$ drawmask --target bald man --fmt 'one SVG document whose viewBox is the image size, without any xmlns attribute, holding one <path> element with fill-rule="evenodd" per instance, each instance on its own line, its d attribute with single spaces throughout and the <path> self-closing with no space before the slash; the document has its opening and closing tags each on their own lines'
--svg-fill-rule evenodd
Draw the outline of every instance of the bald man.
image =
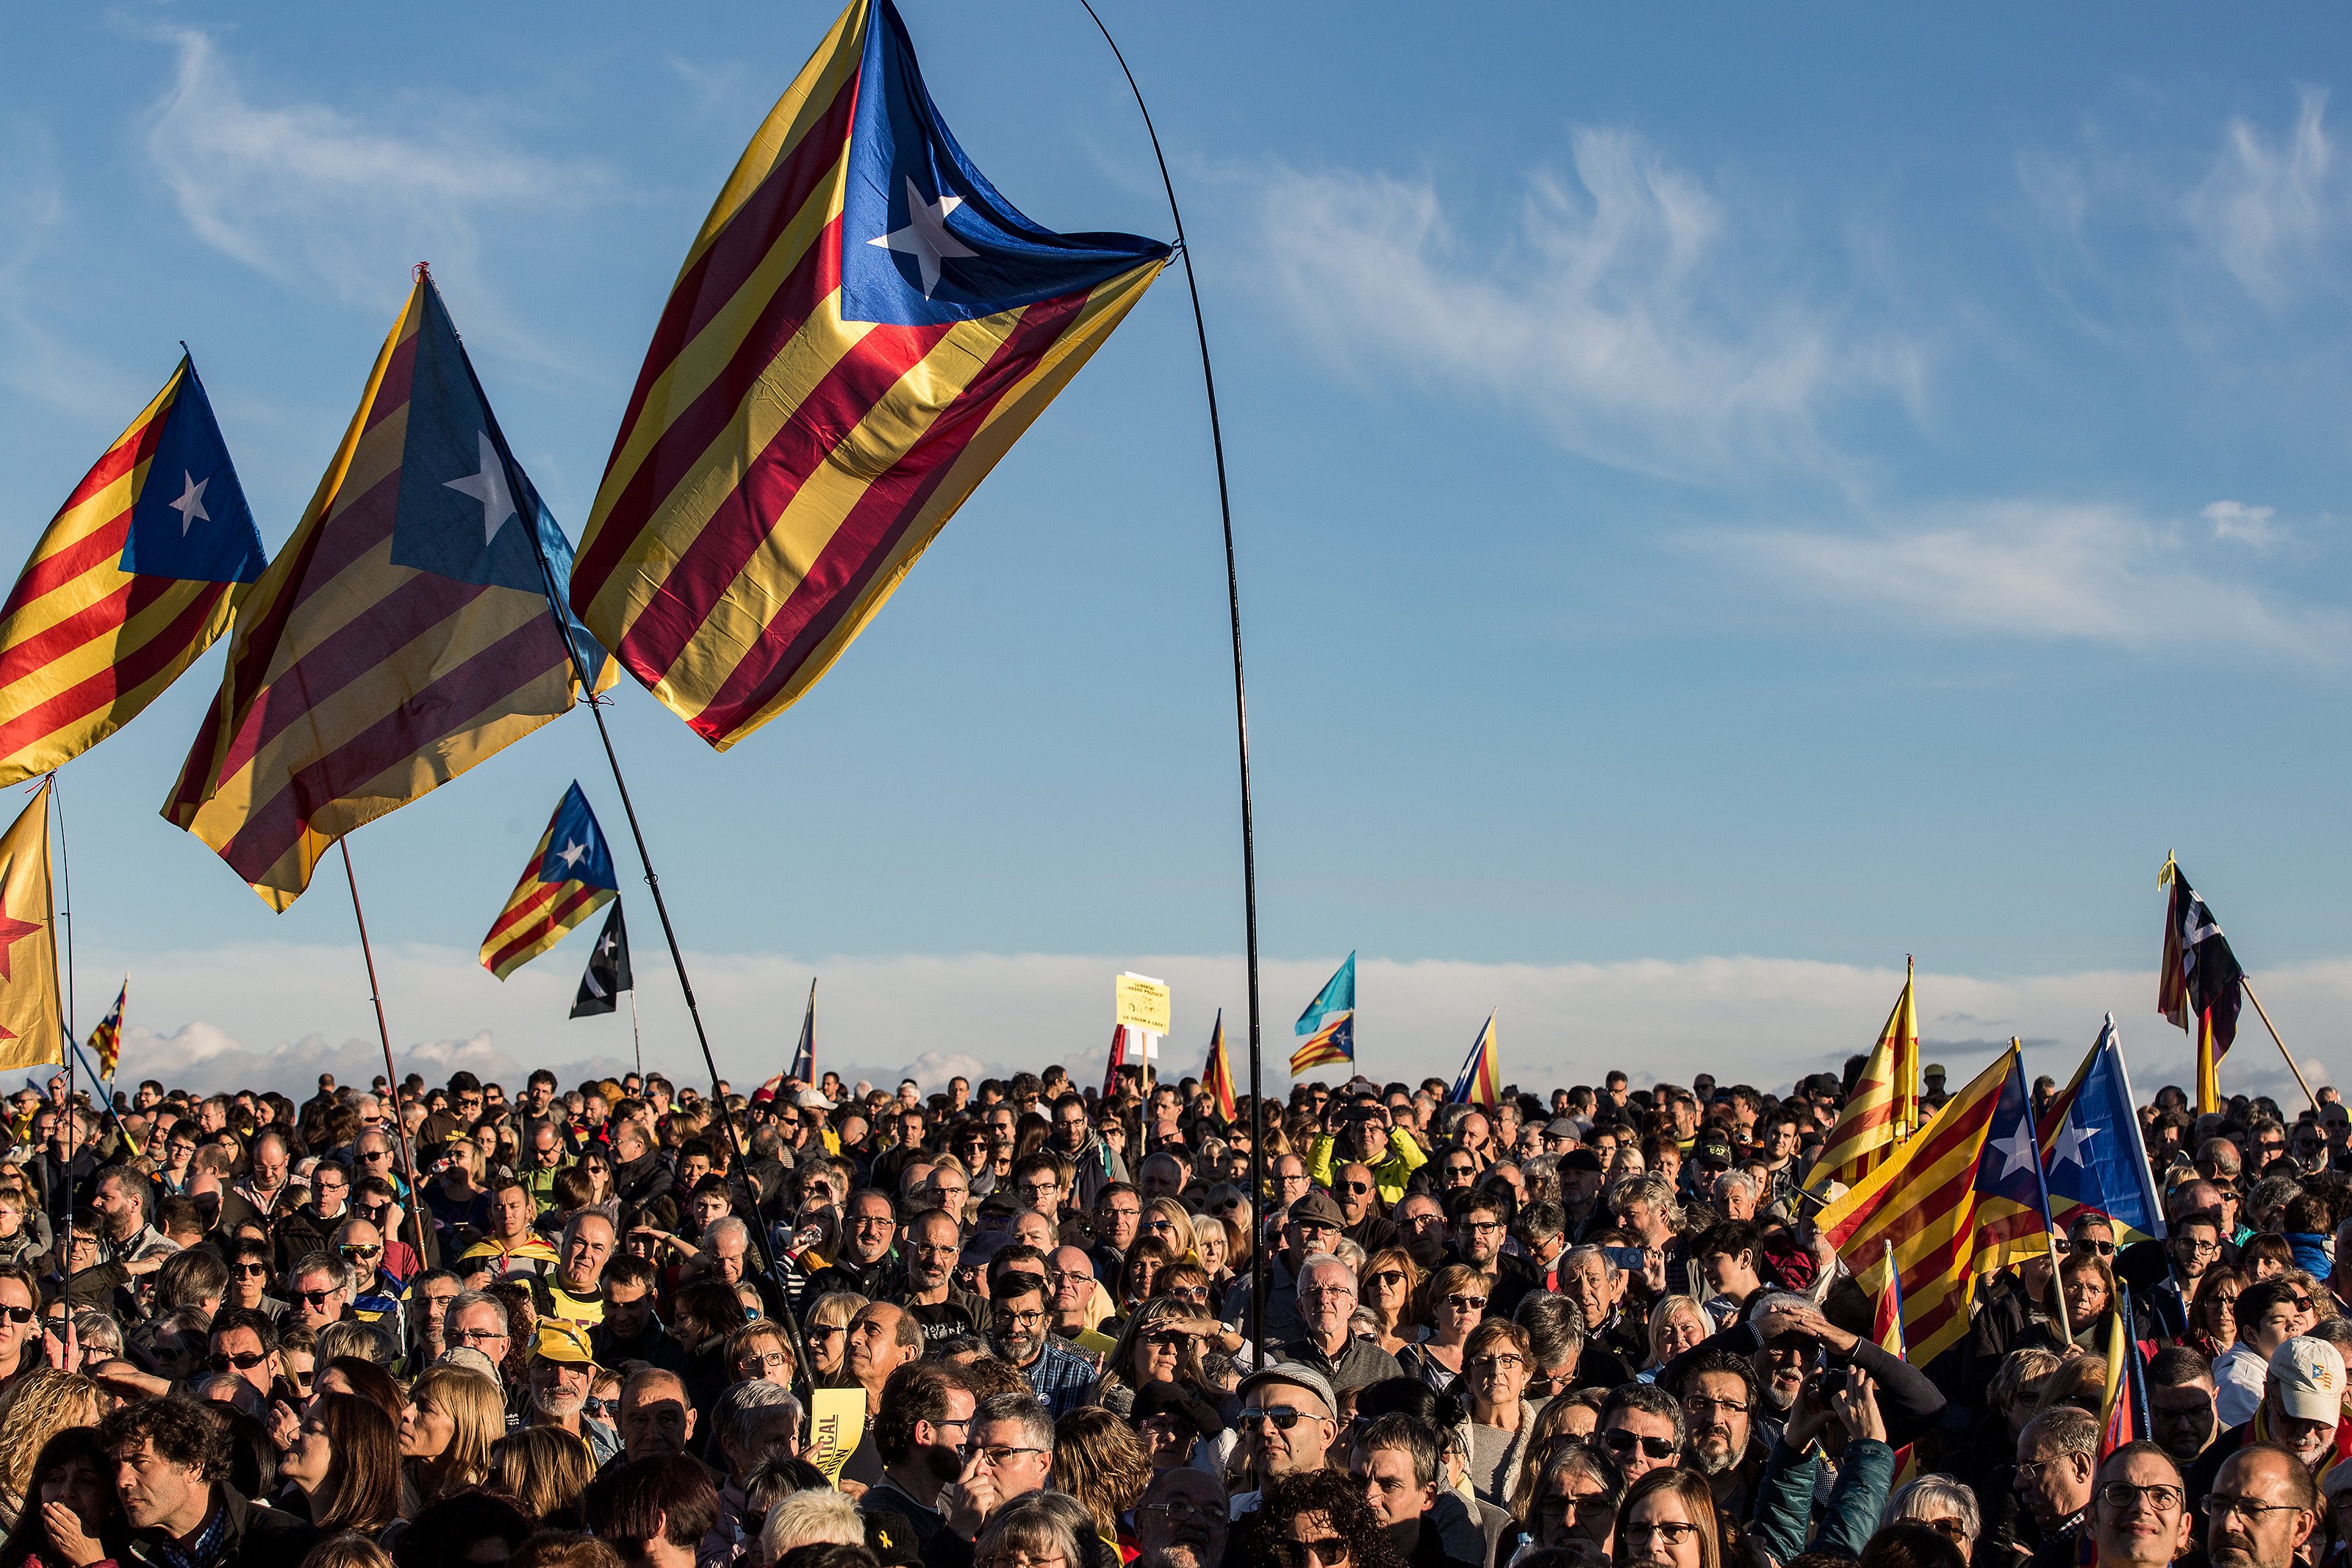
<svg viewBox="0 0 2352 1568">
<path fill-rule="evenodd" d="M 686 1453 L 696 1426 L 696 1413 L 689 1403 L 684 1380 L 666 1370 L 647 1367 L 631 1375 L 624 1384 L 620 1402 L 620 1432 L 625 1455 L 630 1461 Z"/>
</svg>

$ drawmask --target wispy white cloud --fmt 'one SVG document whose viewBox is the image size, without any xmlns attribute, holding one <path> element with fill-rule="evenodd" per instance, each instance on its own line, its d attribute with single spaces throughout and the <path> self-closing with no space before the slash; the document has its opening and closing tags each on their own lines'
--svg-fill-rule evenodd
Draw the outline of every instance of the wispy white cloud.
<svg viewBox="0 0 2352 1568">
<path fill-rule="evenodd" d="M 212 34 L 190 27 L 166 27 L 157 33 L 177 54 L 172 85 L 152 110 L 144 144 L 192 232 L 205 243 L 266 275 L 289 284 L 323 284 L 344 299 L 380 301 L 400 283 L 397 270 L 387 284 L 386 257 L 417 258 L 460 270 L 473 267 L 486 229 L 612 196 L 614 179 L 596 165 L 542 158 L 509 145 L 478 106 L 442 101 L 429 114 L 409 114 L 399 131 L 384 129 L 347 110 L 315 101 L 266 105 L 249 99 L 239 73 Z"/>
<path fill-rule="evenodd" d="M 2226 499 L 2208 504 L 2200 513 L 2211 526 L 2214 538 L 2242 543 L 2259 551 L 2270 549 L 2288 537 L 2286 526 L 2274 522 L 2275 508 L 2266 506 L 2255 506 Z"/>
<path fill-rule="evenodd" d="M 1642 1081 L 1686 1080 L 1699 1070 L 1774 1089 L 1869 1047 L 1902 980 L 1891 968 L 1734 955 L 1675 961 L 1544 965 L 1367 959 L 1360 964 L 1359 1061 L 1381 1081 L 1452 1077 L 1486 1012 L 1497 1010 L 1506 1077 L 1528 1085 L 1595 1082 L 1613 1066 Z M 789 1059 L 812 967 L 822 971 L 817 1034 L 820 1066 L 887 1085 L 909 1075 L 924 1085 L 1061 1062 L 1084 1078 L 1108 1048 L 1112 975 L 1129 967 L 1170 979 L 1177 1013 L 1164 1070 L 1193 1073 L 1220 1006 L 1241 1074 L 1247 1039 L 1242 962 L 1233 956 L 969 955 L 829 959 L 817 966 L 782 956 L 690 958 L 722 1070 L 739 1087 L 763 1079 Z M 131 964 L 133 1011 L 150 1021 L 127 1030 L 122 1073 L 204 1087 L 307 1087 L 319 1071 L 362 1081 L 382 1070 L 355 950 L 271 945 L 149 956 Z M 542 1064 L 567 1082 L 618 1071 L 633 1060 L 627 1014 L 572 1023 L 563 1017 L 577 974 L 568 947 L 499 985 L 465 952 L 415 946 L 378 955 L 401 1069 L 441 1079 L 460 1066 L 509 1082 Z M 2028 1041 L 2030 1070 L 2063 1077 L 2095 1036 L 2103 1012 L 2117 1012 L 2143 1093 L 2188 1072 L 2184 1038 L 2152 1015 L 2149 976 L 2139 969 L 2021 977 L 1948 975 L 1927 968 L 1918 977 L 1926 1051 L 1961 1082 L 2014 1034 Z M 2263 998 L 2319 1083 L 2352 1045 L 2352 958 L 2267 971 Z M 683 1078 L 701 1075 L 674 985 L 648 956 L 640 967 L 647 1066 Z M 1276 1091 L 1287 1083 L 1288 1005 L 1315 991 L 1336 956 L 1266 963 L 1264 1073 Z M 2230 1087 L 2277 1092 L 2293 1085 L 2266 1040 L 2243 1037 L 2228 1067 Z"/>
<path fill-rule="evenodd" d="M 2336 665 L 2352 654 L 2352 619 L 2340 610 L 2297 603 L 2200 554 L 2180 528 L 2116 506 L 2017 500 L 1937 510 L 1867 530 L 1772 529 L 1705 536 L 1696 546 L 1804 598 L 1836 602 L 1870 616 L 1955 632 L 2001 634 L 2147 650 L 2173 644 L 2192 626 L 2200 644 Z M 2206 508 L 2217 536 L 2269 526 L 2267 507 L 2216 514 Z"/>
<path fill-rule="evenodd" d="M 2277 139 L 2245 117 L 2232 118 L 2207 176 L 2186 199 L 2185 214 L 2208 252 L 2252 298 L 2268 305 L 2281 305 L 2297 292 L 2303 277 L 2317 257 L 2320 246 L 2342 217 L 2329 179 L 2334 150 L 2324 122 L 2327 94 L 2320 89 L 2305 88 L 2293 127 Z"/>
<path fill-rule="evenodd" d="M 1742 231 L 1717 194 L 1629 130 L 1583 127 L 1571 134 L 1570 174 L 1531 177 L 1513 224 L 1459 223 L 1433 182 L 1376 172 L 1276 171 L 1259 192 L 1258 224 L 1286 314 L 1335 358 L 1363 369 L 1471 388 L 1547 425 L 1564 446 L 1612 464 L 1668 474 L 1718 472 L 1746 462 L 1820 465 L 1835 460 L 1822 423 L 1840 402 L 1865 392 L 1916 397 L 1923 379 L 1922 356 L 1911 343 L 1807 298 L 1801 287 L 1759 282 L 1787 270 L 1764 256 L 1766 242 Z"/>
</svg>

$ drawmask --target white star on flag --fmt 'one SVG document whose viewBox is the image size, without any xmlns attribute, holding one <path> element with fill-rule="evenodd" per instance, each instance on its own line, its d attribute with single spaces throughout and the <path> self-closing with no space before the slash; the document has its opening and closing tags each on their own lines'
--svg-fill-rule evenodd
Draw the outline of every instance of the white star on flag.
<svg viewBox="0 0 2352 1568">
<path fill-rule="evenodd" d="M 204 505 L 203 497 L 210 478 L 201 482 L 194 479 L 193 475 L 184 469 L 184 493 L 178 499 L 167 504 L 173 508 L 179 511 L 183 517 L 182 530 L 184 538 L 194 520 L 209 520 L 209 514 Z"/>
<path fill-rule="evenodd" d="M 445 486 L 478 498 L 483 506 L 485 546 L 494 538 L 506 518 L 516 515 L 516 509 L 509 495 L 502 468 L 486 431 L 478 433 L 479 471 L 473 475 L 445 482 Z"/>
<path fill-rule="evenodd" d="M 2055 1139 L 2052 1160 L 2053 1166 L 2070 1162 L 2084 1166 L 2084 1152 L 2092 1138 L 2103 1128 L 2079 1124 L 2070 1117 L 2061 1129 Z"/>
<path fill-rule="evenodd" d="M 910 175 L 906 180 L 908 205 L 908 225 L 866 241 L 869 245 L 917 256 L 923 297 L 929 299 L 940 279 L 943 259 L 975 256 L 978 253 L 967 247 L 945 227 L 945 217 L 962 204 L 962 197 L 944 194 L 936 204 L 926 204 Z"/>
<path fill-rule="evenodd" d="M 575 869 L 587 852 L 585 845 L 577 841 L 567 843 L 564 848 L 557 852 L 557 858 L 562 860 L 568 869 Z"/>
<path fill-rule="evenodd" d="M 1987 1149 L 2003 1155 L 2003 1166 L 1995 1174 L 1996 1179 L 2003 1179 L 2022 1166 L 2031 1168 L 2032 1163 L 2037 1157 L 2032 1129 L 2021 1123 L 2017 1132 L 2008 1140 L 1990 1139 Z"/>
</svg>

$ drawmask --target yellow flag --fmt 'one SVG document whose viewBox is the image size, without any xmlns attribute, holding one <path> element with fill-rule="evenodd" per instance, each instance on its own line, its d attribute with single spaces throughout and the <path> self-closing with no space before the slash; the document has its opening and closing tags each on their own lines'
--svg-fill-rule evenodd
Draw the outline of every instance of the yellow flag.
<svg viewBox="0 0 2352 1568">
<path fill-rule="evenodd" d="M 46 779 L 0 841 L 0 1071 L 63 1061 L 63 1032 L 55 956 L 47 809 L 51 787 Z"/>
</svg>

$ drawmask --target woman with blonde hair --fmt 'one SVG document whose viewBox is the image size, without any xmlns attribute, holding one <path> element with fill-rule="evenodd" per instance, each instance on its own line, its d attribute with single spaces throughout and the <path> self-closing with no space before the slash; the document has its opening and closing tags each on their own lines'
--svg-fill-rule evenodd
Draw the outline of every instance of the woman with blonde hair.
<svg viewBox="0 0 2352 1568">
<path fill-rule="evenodd" d="M 1471 1333 L 1483 1318 L 1488 1300 L 1488 1285 L 1481 1272 L 1457 1263 L 1438 1269 L 1422 1285 L 1416 1319 L 1423 1327 L 1423 1336 L 1397 1354 L 1403 1369 L 1435 1392 L 1445 1393 L 1461 1375 L 1464 1350 Z"/>
<path fill-rule="evenodd" d="M 413 1384 L 399 1427 L 399 1450 L 413 1506 L 403 1508 L 407 1517 L 457 1492 L 479 1486 L 488 1474 L 491 1448 L 505 1432 L 502 1390 L 496 1381 L 463 1367 L 437 1365 L 426 1369 Z"/>
<path fill-rule="evenodd" d="M 1693 1349 L 1715 1333 L 1714 1326 L 1704 1309 L 1686 1295 L 1669 1294 L 1661 1298 L 1651 1312 L 1648 1325 L 1649 1357 L 1636 1375 L 1640 1382 L 1654 1383 L 1661 1370 L 1676 1356 Z"/>
<path fill-rule="evenodd" d="M 1414 1340 L 1413 1307 L 1423 1275 L 1408 1252 L 1393 1246 L 1370 1254 L 1360 1273 L 1360 1301 L 1380 1322 L 1379 1347 L 1397 1355 Z"/>
<path fill-rule="evenodd" d="M 540 1529 L 569 1529 L 580 1524 L 579 1502 L 596 1469 L 588 1445 L 582 1438 L 556 1426 L 520 1428 L 498 1439 L 491 1447 L 487 1486 L 510 1500 Z"/>
<path fill-rule="evenodd" d="M 1189 1216 L 1193 1243 L 1192 1250 L 1208 1278 L 1212 1291 L 1219 1297 L 1234 1278 L 1229 1264 L 1234 1249 L 1234 1239 L 1226 1221 L 1212 1214 L 1193 1213 Z"/>
<path fill-rule="evenodd" d="M 804 1329 L 810 1361 L 810 1373 L 814 1385 L 828 1386 L 844 1370 L 847 1326 L 868 1303 L 867 1299 L 853 1292 L 836 1291 L 821 1296 L 809 1310 Z"/>
<path fill-rule="evenodd" d="M 64 1428 L 96 1426 L 100 1413 L 98 1386 L 89 1377 L 37 1365 L 17 1378 L 0 1399 L 0 1531 L 14 1529 L 28 1491 L 35 1464 L 49 1438 Z"/>
<path fill-rule="evenodd" d="M 1151 1200 L 1142 1208 L 1138 1237 L 1159 1240 L 1169 1249 L 1175 1260 L 1195 1257 L 1195 1230 L 1191 1215 L 1178 1200 L 1161 1196 Z"/>
<path fill-rule="evenodd" d="M 1066 1414 L 1055 1425 L 1051 1469 L 1056 1488 L 1083 1504 L 1092 1520 L 1095 1532 L 1114 1558 L 1124 1558 L 1140 1545 L 1130 1535 L 1123 1537 L 1120 1519 L 1129 1513 L 1154 1476 L 1152 1464 L 1135 1430 L 1105 1408 L 1083 1407 Z"/>
</svg>

